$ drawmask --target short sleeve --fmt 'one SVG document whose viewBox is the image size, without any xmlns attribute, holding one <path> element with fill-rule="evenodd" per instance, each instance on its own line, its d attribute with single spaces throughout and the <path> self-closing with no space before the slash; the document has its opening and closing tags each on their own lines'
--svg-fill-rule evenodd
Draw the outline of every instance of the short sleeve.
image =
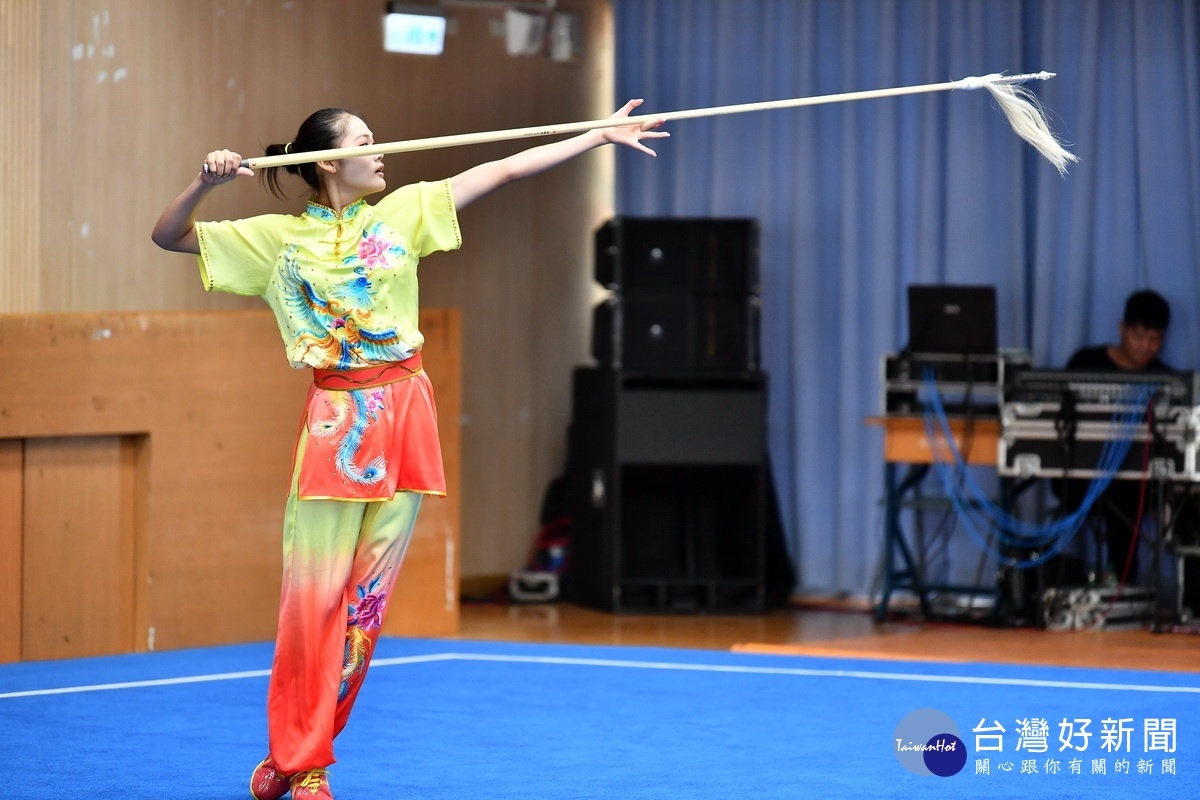
<svg viewBox="0 0 1200 800">
<path fill-rule="evenodd" d="M 384 197 L 374 208 L 374 218 L 382 221 L 398 233 L 404 236 L 419 258 L 434 252 L 458 249 L 462 242 L 449 179 L 438 182 L 422 182 L 401 187 Z"/>
<path fill-rule="evenodd" d="M 196 229 L 200 252 L 197 258 L 206 291 L 223 291 L 241 295 L 261 296 L 267 289 L 283 240 L 288 221 L 294 218 L 284 215 L 263 215 L 234 221 L 208 222 L 196 222 Z"/>
</svg>

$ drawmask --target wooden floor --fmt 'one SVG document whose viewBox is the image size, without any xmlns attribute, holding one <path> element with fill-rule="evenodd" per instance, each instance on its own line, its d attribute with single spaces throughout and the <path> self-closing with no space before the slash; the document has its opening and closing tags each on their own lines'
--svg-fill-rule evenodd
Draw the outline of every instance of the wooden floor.
<svg viewBox="0 0 1200 800">
<path fill-rule="evenodd" d="M 906 659 L 1014 663 L 1200 672 L 1200 636 L 1193 633 L 1154 633 L 1148 627 L 1116 630 L 1058 632 L 1035 628 L 1001 628 L 978 624 L 926 623 L 907 621 L 877 623 L 868 611 L 822 607 L 796 607 L 753 616 L 641 615 L 613 615 L 566 604 L 540 604 L 466 603 L 462 609 L 459 639 L 611 645 L 659 646 L 833 656 L 902 660 Z"/>
</svg>

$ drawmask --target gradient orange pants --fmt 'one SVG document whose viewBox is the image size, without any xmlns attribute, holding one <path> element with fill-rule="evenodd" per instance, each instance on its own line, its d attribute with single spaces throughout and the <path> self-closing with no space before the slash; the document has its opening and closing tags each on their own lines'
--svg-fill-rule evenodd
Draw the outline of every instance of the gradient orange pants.
<svg viewBox="0 0 1200 800">
<path fill-rule="evenodd" d="M 270 753 L 278 771 L 288 774 L 333 764 L 333 740 L 345 726 L 367 670 L 423 497 L 418 493 L 400 493 L 388 501 L 298 500 L 294 483 L 287 503 L 284 534 L 284 567 L 276 645 L 268 693 L 268 728 Z"/>
</svg>

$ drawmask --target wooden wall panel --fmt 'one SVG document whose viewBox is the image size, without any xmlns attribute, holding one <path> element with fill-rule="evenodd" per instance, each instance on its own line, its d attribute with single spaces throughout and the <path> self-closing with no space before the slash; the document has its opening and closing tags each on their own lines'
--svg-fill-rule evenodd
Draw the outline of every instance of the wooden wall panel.
<svg viewBox="0 0 1200 800">
<path fill-rule="evenodd" d="M 0 350 L 6 365 L 6 380 L 0 383 L 0 440 L 31 442 L 48 437 L 132 437 L 132 443 L 114 457 L 125 477 L 116 492 L 116 510 L 109 512 L 106 499 L 95 500 L 104 515 L 115 514 L 143 538 L 134 548 L 136 649 L 162 649 L 270 639 L 274 636 L 281 569 L 281 533 L 292 448 L 310 375 L 287 365 L 272 315 L 266 310 L 201 313 L 145 313 L 0 315 Z M 445 445 L 449 499 L 429 501 L 418 523 L 403 575 L 404 599 L 389 612 L 390 633 L 448 634 L 457 631 L 458 607 L 445 601 L 455 590 L 460 491 L 459 434 L 458 316 L 453 310 L 422 311 L 421 327 L 427 338 L 423 356 L 438 396 L 440 434 Z M 30 502 L 54 504 L 53 494 L 25 492 L 25 542 L 40 535 L 41 517 L 30 517 Z M 46 553 L 25 557 L 40 578 L 52 567 Z M 0 469 L 0 492 L 11 482 Z"/>
<path fill-rule="evenodd" d="M 252 152 L 267 142 L 287 140 L 308 111 L 331 104 L 362 113 L 381 141 L 545 124 L 604 116 L 612 111 L 610 0 L 557 0 L 556 8 L 578 13 L 584 46 L 573 63 L 506 55 L 501 6 L 450 7 L 455 26 L 440 57 L 386 54 L 380 45 L 383 0 L 187 0 L 0 0 L 0 9 L 22 25 L 0 75 L 0 156 L 7 181 L 24 190 L 0 197 L 11 211 L 0 213 L 0 312 L 201 311 L 256 309 L 255 300 L 201 292 L 192 259 L 156 250 L 148 236 L 159 212 L 194 175 L 205 152 L 221 146 Z M 503 573 L 519 565 L 527 553 L 545 485 L 563 464 L 571 366 L 587 360 L 592 231 L 611 211 L 611 152 L 604 149 L 486 199 L 462 213 L 464 248 L 434 256 L 421 266 L 424 304 L 464 310 L 464 491 L 462 556 L 467 574 Z M 389 183 L 438 179 L 530 145 L 528 140 L 388 156 Z M 200 217 L 221 219 L 268 212 L 295 212 L 301 205 L 302 185 L 290 178 L 291 199 L 279 202 L 251 179 L 223 187 L 205 200 Z"/>
<path fill-rule="evenodd" d="M 21 650 L 22 606 L 22 544 L 24 448 L 21 440 L 0 440 L 0 664 L 20 660 Z"/>
<path fill-rule="evenodd" d="M 24 507 L 22 660 L 36 660 L 125 653 L 134 650 L 135 591 L 134 550 L 137 538 L 126 501 L 135 473 L 123 450 L 131 449 L 117 436 L 33 439 L 26 441 Z"/>
<path fill-rule="evenodd" d="M 41 94 L 40 10 L 38 0 L 0 0 L 0 171 L 8 188 L 0 193 L 0 299 L 0 309 L 30 311 L 38 310 L 39 261 L 37 257 L 40 218 L 30 211 L 39 209 L 41 193 L 39 154 L 41 140 L 40 98 Z"/>
<path fill-rule="evenodd" d="M 384 633 L 396 635 L 437 635 L 457 631 L 459 623 L 459 539 L 462 477 L 461 472 L 461 330 L 457 310 L 447 309 L 437 312 L 440 321 L 435 325 L 430 323 L 432 312 L 422 318 L 422 332 L 426 335 L 425 352 L 440 354 L 434 364 L 424 359 L 436 392 L 439 427 L 448 491 L 447 498 L 425 497 L 403 568 L 397 580 L 384 629 Z M 433 590 L 440 585 L 443 591 Z"/>
</svg>

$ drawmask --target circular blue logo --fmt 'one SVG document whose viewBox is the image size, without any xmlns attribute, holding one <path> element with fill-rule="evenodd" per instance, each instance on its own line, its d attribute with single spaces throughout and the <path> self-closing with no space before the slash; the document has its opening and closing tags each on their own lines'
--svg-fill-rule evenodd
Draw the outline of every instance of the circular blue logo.
<svg viewBox="0 0 1200 800">
<path fill-rule="evenodd" d="M 965 745 L 957 735 L 950 733 L 939 733 L 927 742 L 927 748 L 924 753 L 924 763 L 930 773 L 942 777 L 948 777 L 959 773 L 965 764 L 967 755 Z"/>
<path fill-rule="evenodd" d="M 966 763 L 967 753 L 956 723 L 945 713 L 935 709 L 925 708 L 908 713 L 898 724 L 893 735 L 892 745 L 897 758 L 906 769 L 918 775 L 948 777 L 959 773 Z"/>
</svg>

